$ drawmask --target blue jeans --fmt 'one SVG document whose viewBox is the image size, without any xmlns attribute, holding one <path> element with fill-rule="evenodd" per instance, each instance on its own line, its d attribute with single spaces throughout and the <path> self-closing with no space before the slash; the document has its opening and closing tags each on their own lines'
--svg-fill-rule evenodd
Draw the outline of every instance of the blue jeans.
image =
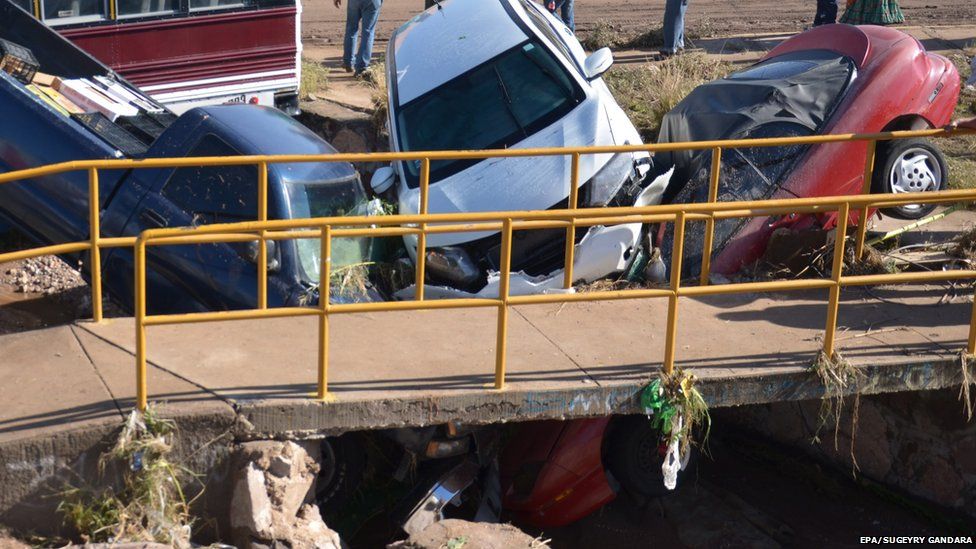
<svg viewBox="0 0 976 549">
<path fill-rule="evenodd" d="M 684 18 L 687 7 L 688 0 L 666 0 L 663 25 L 664 43 L 660 51 L 671 54 L 675 53 L 680 49 L 684 49 Z"/>
<path fill-rule="evenodd" d="M 353 68 L 358 73 L 364 70 L 369 66 L 374 38 L 375 28 L 381 5 L 381 0 L 347 0 L 347 16 L 343 52 L 343 65 Z M 357 35 L 359 35 L 358 51 L 353 64 L 353 52 L 356 48 Z"/>
<path fill-rule="evenodd" d="M 817 0 L 817 9 L 814 21 L 812 26 L 818 26 L 828 24 L 835 24 L 838 10 L 837 0 Z"/>
<path fill-rule="evenodd" d="M 563 0 L 562 4 L 557 4 L 557 9 L 560 13 L 560 18 L 566 25 L 569 29 L 575 32 L 574 15 L 574 8 L 573 6 L 574 0 Z"/>
</svg>

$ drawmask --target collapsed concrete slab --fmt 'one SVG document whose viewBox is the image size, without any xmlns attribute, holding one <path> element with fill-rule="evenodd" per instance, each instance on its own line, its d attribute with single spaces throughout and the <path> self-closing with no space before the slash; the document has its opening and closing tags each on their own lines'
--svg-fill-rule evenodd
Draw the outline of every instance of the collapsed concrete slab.
<svg viewBox="0 0 976 549">
<path fill-rule="evenodd" d="M 261 441 L 242 444 L 239 451 L 238 467 L 234 474 L 230 513 L 231 537 L 235 545 L 240 548 L 287 547 L 293 548 L 336 549 L 345 547 L 337 533 L 326 526 L 316 505 L 310 502 L 319 466 L 306 449 L 293 442 Z"/>
</svg>

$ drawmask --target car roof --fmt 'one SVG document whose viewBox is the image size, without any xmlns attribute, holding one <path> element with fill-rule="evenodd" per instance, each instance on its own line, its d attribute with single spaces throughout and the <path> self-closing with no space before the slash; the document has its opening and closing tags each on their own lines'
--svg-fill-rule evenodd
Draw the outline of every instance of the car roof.
<svg viewBox="0 0 976 549">
<path fill-rule="evenodd" d="M 390 44 L 390 52 L 396 72 L 395 88 L 398 104 L 402 105 L 525 41 L 528 37 L 515 10 L 522 10 L 521 6 L 511 0 L 442 0 L 439 4 L 419 14 L 397 30 Z"/>
</svg>

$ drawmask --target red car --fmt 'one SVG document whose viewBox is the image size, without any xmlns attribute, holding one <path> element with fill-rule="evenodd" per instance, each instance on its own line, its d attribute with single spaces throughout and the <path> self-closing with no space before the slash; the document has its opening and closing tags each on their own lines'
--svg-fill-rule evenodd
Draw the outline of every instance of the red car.
<svg viewBox="0 0 976 549">
<path fill-rule="evenodd" d="M 960 93 L 960 78 L 953 64 L 941 56 L 927 53 L 917 40 L 897 30 L 871 26 L 829 25 L 813 29 L 783 42 L 752 67 L 697 88 L 663 119 L 660 142 L 859 133 L 941 127 L 949 122 Z M 537 422 L 521 425 L 504 449 L 500 463 L 504 507 L 515 521 L 541 527 L 557 527 L 579 520 L 615 498 L 620 486 L 641 495 L 662 494 L 662 439 L 644 416 L 626 417 Z M 861 142 L 818 145 L 731 150 L 723 152 L 720 200 L 829 196 L 860 193 L 868 144 Z M 875 192 L 902 192 L 944 189 L 947 179 L 946 163 L 940 151 L 925 139 L 879 143 L 873 187 Z M 724 220 L 716 223 L 713 272 L 731 273 L 761 257 L 772 230 L 780 226 L 829 228 L 836 224 L 836 214 L 777 219 Z M 710 151 L 657 154 L 653 160 L 659 173 L 675 168 L 665 199 L 673 203 L 706 201 Z M 700 266 L 702 223 L 687 227 L 685 268 L 689 276 Z M 928 214 L 930 206 L 908 206 L 885 211 L 890 215 L 913 219 Z M 666 225 L 658 236 L 665 255 L 671 251 L 670 228 Z"/>
<path fill-rule="evenodd" d="M 646 416 L 616 416 L 566 421 L 537 421 L 518 425 L 501 453 L 500 468 L 503 508 L 510 518 L 519 523 L 545 528 L 564 526 L 588 515 L 614 499 L 622 487 L 643 497 L 665 494 L 661 469 L 665 448 L 659 432 L 655 431 Z"/>
<path fill-rule="evenodd" d="M 950 120 L 960 94 L 960 77 L 954 65 L 943 56 L 926 52 L 920 41 L 900 31 L 886 27 L 838 25 L 821 26 L 784 41 L 753 66 L 697 88 L 663 118 L 659 142 L 862 133 L 944 127 Z M 868 142 L 846 142 L 820 145 L 724 150 L 718 200 L 723 201 L 860 194 Z M 879 142 L 875 164 L 873 192 L 935 191 L 945 188 L 948 177 L 945 159 L 937 147 L 926 139 Z M 724 220 L 717 222 L 712 271 L 731 274 L 761 257 L 771 233 L 778 227 L 831 229 L 836 223 L 835 214 L 829 215 Z M 655 169 L 662 173 L 673 166 L 675 171 L 665 195 L 665 203 L 706 202 L 711 151 L 683 151 L 655 155 Z M 685 275 L 694 276 L 701 262 L 702 223 L 687 227 Z M 888 215 L 908 219 L 925 217 L 935 206 L 911 205 L 883 211 Z M 671 249 L 671 226 L 667 224 L 658 234 L 666 262 Z M 859 222 L 855 213 L 850 223 Z"/>
</svg>

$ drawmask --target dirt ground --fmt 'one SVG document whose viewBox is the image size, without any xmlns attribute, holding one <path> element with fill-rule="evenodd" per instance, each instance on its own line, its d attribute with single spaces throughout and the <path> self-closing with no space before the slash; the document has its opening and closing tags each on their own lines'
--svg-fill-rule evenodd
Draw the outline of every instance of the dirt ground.
<svg viewBox="0 0 976 549">
<path fill-rule="evenodd" d="M 724 36 L 748 33 L 791 32 L 798 31 L 811 24 L 815 11 L 815 0 L 690 0 L 685 27 L 689 34 L 705 37 Z M 660 27 L 664 9 L 664 0 L 575 0 L 575 13 L 577 33 L 583 35 L 601 21 L 608 21 L 625 33 Z M 905 15 L 906 25 L 921 26 L 948 26 L 976 24 L 976 4 L 971 0 L 901 0 L 900 5 Z M 330 0 L 313 0 L 304 3 L 302 40 L 310 46 L 341 45 L 345 16 L 345 8 L 337 9 Z M 378 49 L 382 51 L 393 30 L 423 9 L 423 0 L 385 0 L 382 5 L 376 36 Z"/>
</svg>

